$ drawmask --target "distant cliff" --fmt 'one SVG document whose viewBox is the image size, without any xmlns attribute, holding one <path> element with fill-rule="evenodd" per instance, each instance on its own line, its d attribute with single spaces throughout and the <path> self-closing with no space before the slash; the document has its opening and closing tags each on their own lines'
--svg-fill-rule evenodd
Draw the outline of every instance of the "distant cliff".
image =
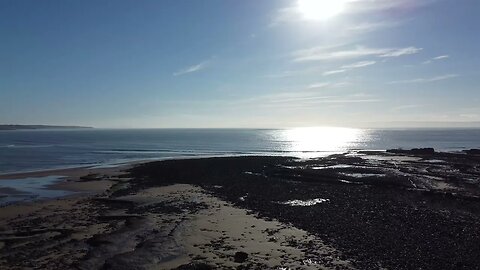
<svg viewBox="0 0 480 270">
<path fill-rule="evenodd" d="M 42 125 L 0 125 L 0 130 L 22 130 L 41 129 L 87 129 L 92 127 L 74 126 L 62 126 Z"/>
</svg>

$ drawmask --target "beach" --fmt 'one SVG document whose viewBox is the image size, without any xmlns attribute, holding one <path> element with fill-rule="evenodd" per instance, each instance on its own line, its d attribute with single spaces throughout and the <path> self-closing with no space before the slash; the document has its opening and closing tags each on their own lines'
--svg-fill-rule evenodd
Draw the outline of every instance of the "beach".
<svg viewBox="0 0 480 270">
<path fill-rule="evenodd" d="M 131 1 L 0 0 L 0 93 L 0 270 L 96 270 L 226 270 L 411 270 L 480 270 L 480 60 L 478 56 L 480 0 L 353 0 Z"/>
<path fill-rule="evenodd" d="M 450 153 L 434 152 L 432 148 L 408 151 L 351 151 L 322 158 L 302 159 L 289 157 L 257 156 L 184 159 L 131 164 L 119 167 L 98 169 L 84 168 L 17 175 L 17 178 L 62 175 L 67 177 L 47 188 L 72 191 L 68 196 L 14 204 L 0 208 L 0 268 L 7 269 L 281 269 L 479 269 L 480 255 L 480 157 L 477 151 Z M 15 174 L 2 177 L 12 179 Z"/>
</svg>

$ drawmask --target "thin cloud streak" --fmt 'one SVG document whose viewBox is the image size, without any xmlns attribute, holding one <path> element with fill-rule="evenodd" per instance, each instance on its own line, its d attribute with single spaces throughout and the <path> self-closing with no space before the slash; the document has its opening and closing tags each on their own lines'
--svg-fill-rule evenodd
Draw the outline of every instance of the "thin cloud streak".
<svg viewBox="0 0 480 270">
<path fill-rule="evenodd" d="M 324 49 L 326 47 L 318 47 L 307 49 L 299 50 L 293 53 L 293 62 L 320 61 L 339 60 L 359 58 L 364 57 L 371 56 L 376 57 L 387 58 L 398 57 L 406 55 L 410 55 L 418 53 L 424 49 L 415 47 L 395 48 L 371 48 L 360 46 L 358 46 L 353 49 L 339 50 Z"/>
<path fill-rule="evenodd" d="M 208 61 L 204 61 L 204 62 L 184 68 L 174 73 L 173 72 L 173 76 L 179 76 L 195 72 L 202 70 L 208 67 L 208 66 L 210 62 Z"/>
<path fill-rule="evenodd" d="M 327 87 L 331 85 L 332 84 L 327 82 L 325 83 L 318 83 L 312 84 L 307 87 L 309 89 L 314 89 L 323 88 Z"/>
<path fill-rule="evenodd" d="M 231 104 L 234 106 L 242 106 L 251 105 L 272 108 L 272 107 L 279 108 L 293 108 L 291 107 L 299 108 L 315 106 L 322 104 L 333 104 L 337 105 L 346 104 L 354 104 L 373 103 L 382 102 L 382 100 L 370 95 L 362 94 L 364 93 L 344 95 L 320 95 L 315 92 L 308 91 L 306 92 L 285 92 L 254 97 L 242 100 L 238 100 Z"/>
<path fill-rule="evenodd" d="M 292 107 L 303 108 L 313 106 L 317 106 L 323 104 L 333 104 L 337 105 L 342 104 L 356 104 L 371 103 L 375 103 L 382 102 L 382 100 L 374 98 L 370 98 L 358 99 L 350 97 L 313 97 L 309 98 L 294 100 L 284 100 L 276 102 L 264 103 L 260 106 L 269 107 L 281 107 L 279 108 L 288 107 Z"/>
<path fill-rule="evenodd" d="M 419 83 L 426 83 L 440 81 L 446 80 L 458 77 L 460 75 L 456 74 L 446 74 L 448 75 L 444 75 L 431 78 L 418 78 L 410 80 L 407 80 L 393 81 L 388 84 L 400 84 Z"/>
<path fill-rule="evenodd" d="M 345 82 L 341 82 L 333 83 L 327 82 L 324 82 L 320 83 L 315 83 L 308 86 L 307 89 L 315 89 L 332 88 L 339 88 L 344 87 L 349 85 L 351 83 Z"/>
<path fill-rule="evenodd" d="M 398 111 L 408 110 L 420 108 L 425 106 L 424 105 L 414 104 L 409 104 L 407 105 L 403 105 L 392 108 L 391 111 L 397 112 Z"/>
<path fill-rule="evenodd" d="M 376 64 L 376 61 L 362 61 L 358 62 L 342 66 L 339 69 L 335 70 L 327 71 L 323 73 L 323 76 L 327 76 L 337 74 L 346 72 L 351 70 L 365 67 L 370 66 Z"/>
<path fill-rule="evenodd" d="M 323 76 L 327 76 L 336 74 L 343 73 L 347 71 L 346 69 L 338 69 L 340 70 L 335 70 L 327 71 L 323 73 Z"/>
<path fill-rule="evenodd" d="M 435 61 L 444 60 L 448 59 L 449 58 L 451 57 L 448 55 L 441 55 L 439 56 L 438 56 L 424 62 L 422 63 L 425 64 L 429 64 Z"/>
<path fill-rule="evenodd" d="M 261 106 L 266 107 L 277 107 L 281 108 L 286 107 L 292 107 L 303 108 L 313 106 L 317 106 L 321 104 L 337 104 L 335 105 L 344 104 L 356 104 L 371 103 L 375 103 L 382 102 L 382 100 L 374 98 L 370 98 L 358 99 L 350 97 L 331 96 L 329 97 L 314 97 L 301 99 L 291 100 L 281 100 L 274 102 L 270 102 L 261 104 Z"/>
<path fill-rule="evenodd" d="M 352 26 L 347 27 L 347 31 L 359 33 L 364 33 L 376 31 L 382 29 L 388 28 L 395 27 L 400 25 L 400 22 L 393 22 L 383 21 L 381 22 L 368 22 L 356 24 Z"/>
<path fill-rule="evenodd" d="M 365 67 L 370 66 L 376 64 L 376 61 L 362 61 L 358 62 L 342 66 L 341 68 L 346 69 L 352 69 Z"/>
<path fill-rule="evenodd" d="M 383 10 L 396 9 L 400 8 L 403 9 L 410 8 L 414 8 L 429 5 L 437 0 L 424 0 L 420 1 L 416 0 L 350 0 L 352 12 L 356 13 L 376 11 Z"/>
<path fill-rule="evenodd" d="M 432 59 L 436 60 L 440 60 L 449 58 L 449 55 L 442 55 L 440 56 L 435 57 Z"/>
<path fill-rule="evenodd" d="M 405 47 L 407 48 L 396 49 L 392 49 L 388 52 L 387 52 L 383 54 L 379 56 L 381 57 L 399 57 L 401 56 L 415 54 L 421 51 L 422 49 L 423 48 L 409 47 Z"/>
</svg>

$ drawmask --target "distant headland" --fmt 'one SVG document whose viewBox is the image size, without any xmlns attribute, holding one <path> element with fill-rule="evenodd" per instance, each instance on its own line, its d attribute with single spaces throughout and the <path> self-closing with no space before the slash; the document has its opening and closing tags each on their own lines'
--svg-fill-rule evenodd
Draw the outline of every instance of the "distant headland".
<svg viewBox="0 0 480 270">
<path fill-rule="evenodd" d="M 75 126 L 65 126 L 45 125 L 0 125 L 0 130 L 24 130 L 43 129 L 89 129 L 93 127 Z"/>
</svg>

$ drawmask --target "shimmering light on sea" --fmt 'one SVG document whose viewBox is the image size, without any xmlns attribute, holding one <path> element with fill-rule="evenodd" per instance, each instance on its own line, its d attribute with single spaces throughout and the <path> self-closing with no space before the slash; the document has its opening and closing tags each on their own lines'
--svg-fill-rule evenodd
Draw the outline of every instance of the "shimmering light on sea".
<svg viewBox="0 0 480 270">
<path fill-rule="evenodd" d="M 361 129 L 326 127 L 313 127 L 311 128 L 277 129 L 103 129 L 81 130 L 36 130 L 0 131 L 0 174 L 19 172 L 90 166 L 110 166 L 132 161 L 198 157 L 249 155 L 278 155 L 305 158 L 314 158 L 351 150 L 382 150 L 396 148 L 409 149 L 413 148 L 432 147 L 439 151 L 461 151 L 465 149 L 480 148 L 480 129 Z"/>
<path fill-rule="evenodd" d="M 281 133 L 283 140 L 287 142 L 285 150 L 298 153 L 303 157 L 307 157 L 318 156 L 318 152 L 341 152 L 350 149 L 356 148 L 360 143 L 365 141 L 368 134 L 365 130 L 349 128 L 333 127 L 307 127 L 305 128 L 297 128 L 285 130 Z"/>
</svg>

